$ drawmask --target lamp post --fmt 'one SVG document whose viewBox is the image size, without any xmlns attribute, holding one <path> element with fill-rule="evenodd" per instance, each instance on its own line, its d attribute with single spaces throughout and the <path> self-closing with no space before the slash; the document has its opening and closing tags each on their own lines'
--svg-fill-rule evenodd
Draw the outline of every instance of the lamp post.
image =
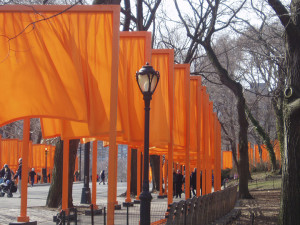
<svg viewBox="0 0 300 225">
<path fill-rule="evenodd" d="M 90 204 L 91 202 L 91 195 L 89 185 L 89 170 L 90 166 L 89 162 L 90 144 L 90 142 L 88 142 L 85 144 L 84 155 L 84 186 L 82 189 L 81 202 L 79 203 L 84 204 Z"/>
<path fill-rule="evenodd" d="M 44 183 L 47 183 L 47 158 L 48 150 L 46 146 L 45 151 L 45 167 L 46 175 L 42 178 L 44 179 Z"/>
<path fill-rule="evenodd" d="M 149 116 L 150 106 L 150 102 L 152 98 L 152 94 L 153 94 L 157 86 L 160 77 L 159 72 L 154 70 L 147 62 L 146 65 L 141 68 L 136 74 L 136 78 L 140 91 L 142 92 L 145 105 L 145 116 L 144 139 L 144 175 L 142 192 L 139 197 L 141 201 L 140 210 L 140 224 L 145 225 L 150 225 L 150 204 L 152 197 L 149 191 L 149 122 L 150 114 Z"/>
</svg>

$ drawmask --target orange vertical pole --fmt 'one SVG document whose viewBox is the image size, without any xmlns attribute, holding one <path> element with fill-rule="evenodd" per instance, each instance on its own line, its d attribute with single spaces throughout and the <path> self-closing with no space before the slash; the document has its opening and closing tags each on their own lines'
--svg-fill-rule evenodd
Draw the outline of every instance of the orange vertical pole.
<svg viewBox="0 0 300 225">
<path fill-rule="evenodd" d="M 215 113 L 214 114 L 213 120 L 214 132 L 213 136 L 214 146 L 214 191 L 218 191 L 218 182 L 216 181 L 218 178 L 218 174 L 219 162 L 218 155 L 217 138 L 217 117 Z"/>
<path fill-rule="evenodd" d="M 28 176 L 28 171 L 27 173 L 28 167 L 28 159 L 29 143 L 30 123 L 30 118 L 26 118 L 25 120 L 24 118 L 23 133 L 23 141 L 22 160 L 22 166 L 21 185 L 21 202 L 20 215 L 17 219 L 18 222 L 29 222 L 29 218 L 27 215 L 27 190 L 28 184 L 27 186 Z"/>
<path fill-rule="evenodd" d="M 159 164 L 160 172 L 160 181 L 159 179 L 160 184 L 158 185 L 160 185 L 160 189 L 159 196 L 162 196 L 163 195 L 162 188 L 162 181 L 163 177 L 162 168 L 162 155 L 158 156 L 160 157 L 160 166 Z"/>
<path fill-rule="evenodd" d="M 119 46 L 119 26 L 118 24 L 120 20 L 120 13 L 113 13 L 113 20 L 115 25 L 113 26 L 112 49 L 111 70 L 111 76 L 110 99 L 110 111 L 109 140 L 109 151 L 108 186 L 108 191 L 109 189 L 107 200 L 107 225 L 114 225 L 114 215 L 116 195 L 116 186 L 115 182 L 116 182 L 115 178 L 117 175 L 116 166 L 117 160 L 115 152 L 119 151 L 118 150 L 116 144 L 116 137 L 117 133 L 116 129 L 117 125 L 117 117 L 118 83 L 118 68 Z"/>
<path fill-rule="evenodd" d="M 199 76 L 199 78 L 197 81 L 197 96 L 196 100 L 197 108 L 197 129 L 196 133 L 197 141 L 197 159 L 196 166 L 197 170 L 196 175 L 196 196 L 199 197 L 200 195 L 200 182 L 201 164 L 201 148 L 200 144 L 201 134 L 201 123 L 203 123 L 203 121 L 201 119 L 201 108 L 204 108 L 202 107 L 201 106 L 202 102 L 201 97 L 201 79 Z"/>
<path fill-rule="evenodd" d="M 212 131 L 213 129 L 212 136 L 212 151 L 213 159 L 212 157 L 213 168 L 214 184 L 213 186 L 214 190 L 215 192 L 217 188 L 216 189 L 217 183 L 215 181 L 216 177 L 217 165 L 216 166 L 217 162 L 216 141 L 216 115 L 213 111 L 212 113 Z M 213 106 L 213 103 L 212 104 Z"/>
<path fill-rule="evenodd" d="M 139 147 L 137 150 L 137 194 L 136 199 L 139 200 L 139 198 L 141 191 L 141 151 Z"/>
<path fill-rule="evenodd" d="M 131 146 L 128 146 L 127 161 L 127 193 L 126 197 L 125 202 L 131 202 L 130 192 L 131 188 Z"/>
<path fill-rule="evenodd" d="M 108 206 L 108 211 L 107 224 L 109 224 L 113 225 L 114 223 L 114 213 L 116 197 L 116 178 L 117 174 L 116 167 L 117 162 L 116 155 L 117 147 L 115 142 L 112 144 L 110 141 L 109 143 L 109 156 L 108 175 L 108 203 L 107 208 Z"/>
<path fill-rule="evenodd" d="M 219 121 L 218 124 L 218 150 L 219 162 L 219 166 L 218 170 L 219 168 L 218 179 L 218 186 L 219 188 L 217 189 L 221 190 L 221 125 Z"/>
<path fill-rule="evenodd" d="M 174 52 L 172 56 L 173 57 L 169 57 L 169 63 L 170 67 L 169 74 L 169 99 L 170 111 L 169 115 L 170 117 L 170 128 L 169 126 L 170 132 L 170 140 L 168 146 L 168 153 L 167 159 L 168 157 L 167 171 L 168 180 L 165 179 L 165 191 L 168 187 L 167 191 L 168 197 L 168 205 L 172 203 L 173 201 L 173 166 L 174 160 L 173 162 L 174 152 L 173 144 L 174 140 L 173 134 L 174 112 L 174 66 L 173 62 L 174 56 Z"/>
<path fill-rule="evenodd" d="M 202 195 L 204 195 L 208 193 L 207 188 L 207 184 L 206 186 L 207 180 L 207 166 L 209 158 L 208 143 L 209 134 L 208 125 L 208 105 L 207 98 L 206 89 L 207 88 L 203 87 L 203 123 L 203 134 L 202 132 L 203 140 L 203 145 L 204 161 L 202 175 Z"/>
<path fill-rule="evenodd" d="M 99 209 L 98 208 L 96 204 L 96 200 L 97 186 L 96 188 L 97 180 L 97 140 L 95 141 L 93 141 L 93 148 L 92 169 L 92 196 L 91 203 L 93 204 L 93 208 L 95 209 Z"/>
<path fill-rule="evenodd" d="M 190 197 L 190 67 L 188 63 L 186 67 L 185 80 L 185 87 L 186 115 L 185 121 L 186 125 L 185 127 L 186 131 L 186 139 L 185 137 L 186 142 L 185 162 L 185 199 L 191 198 Z"/>
<path fill-rule="evenodd" d="M 208 107 L 208 128 L 208 161 L 206 173 L 206 187 L 207 194 L 212 192 L 212 152 L 213 151 L 212 146 L 212 125 L 212 104 L 213 103 L 209 102 L 209 98 L 207 95 Z"/>
<path fill-rule="evenodd" d="M 62 189 L 62 210 L 68 211 L 68 193 L 69 179 L 69 139 L 65 139 L 63 145 L 63 172 Z"/>
</svg>

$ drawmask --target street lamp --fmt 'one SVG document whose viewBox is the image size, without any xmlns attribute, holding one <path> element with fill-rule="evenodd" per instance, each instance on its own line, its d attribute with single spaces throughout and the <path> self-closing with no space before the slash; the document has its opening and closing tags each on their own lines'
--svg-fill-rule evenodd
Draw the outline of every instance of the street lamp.
<svg viewBox="0 0 300 225">
<path fill-rule="evenodd" d="M 143 188 L 142 192 L 139 197 L 141 201 L 140 210 L 140 224 L 145 225 L 150 225 L 150 204 L 152 197 L 149 191 L 149 133 L 149 122 L 150 114 L 149 116 L 150 106 L 150 102 L 152 98 L 152 94 L 153 94 L 157 86 L 160 77 L 159 72 L 154 70 L 147 62 L 146 65 L 141 68 L 136 74 L 136 78 L 140 91 L 142 92 L 145 105 L 145 116 L 144 139 L 144 173 Z"/>
<path fill-rule="evenodd" d="M 88 142 L 85 144 L 84 155 L 84 186 L 82 189 L 81 200 L 81 204 L 90 204 L 91 202 L 91 194 L 89 186 L 89 172 L 90 164 L 89 160 L 90 148 L 90 142 Z"/>
</svg>

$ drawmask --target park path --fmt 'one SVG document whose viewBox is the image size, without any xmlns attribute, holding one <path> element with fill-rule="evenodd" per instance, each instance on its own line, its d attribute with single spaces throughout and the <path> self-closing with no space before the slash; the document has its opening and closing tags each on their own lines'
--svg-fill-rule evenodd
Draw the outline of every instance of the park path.
<svg viewBox="0 0 300 225">
<path fill-rule="evenodd" d="M 239 206 L 235 208 L 241 209 L 241 215 L 237 219 L 233 221 L 230 225 L 247 225 L 252 224 L 253 219 L 253 224 L 258 225 L 273 225 L 278 224 L 278 218 L 280 207 L 280 189 L 274 189 L 272 190 L 255 190 L 249 191 L 254 198 L 255 199 L 245 199 L 239 200 Z"/>
</svg>

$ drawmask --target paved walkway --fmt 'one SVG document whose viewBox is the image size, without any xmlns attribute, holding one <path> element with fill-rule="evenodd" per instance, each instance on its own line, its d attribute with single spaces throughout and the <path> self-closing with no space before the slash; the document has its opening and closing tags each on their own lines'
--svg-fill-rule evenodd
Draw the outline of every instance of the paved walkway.
<svg viewBox="0 0 300 225">
<path fill-rule="evenodd" d="M 46 203 L 46 200 L 50 185 L 37 185 L 33 187 L 28 187 L 28 204 L 27 215 L 30 219 L 30 221 L 36 221 L 40 224 L 45 225 L 55 224 L 52 218 L 60 211 L 57 209 L 52 209 L 45 207 Z M 11 198 L 7 198 L 6 195 L 0 199 L 0 224 L 3 225 L 17 222 L 17 218 L 20 214 L 20 200 L 18 192 Z M 156 194 L 152 194 L 153 199 L 151 203 L 151 222 L 158 220 L 162 218 L 167 208 L 167 199 L 158 199 Z M 87 205 L 81 205 L 80 202 L 83 183 L 79 183 L 75 182 L 73 185 L 73 203 L 76 207 L 87 208 Z M 97 204 L 101 207 L 106 205 L 107 199 L 107 185 L 97 184 Z M 138 224 L 139 212 L 139 204 L 129 208 L 130 218 L 129 217 L 130 224 Z M 116 210 L 115 219 L 115 224 L 126 224 L 126 208 L 122 206 L 122 210 Z M 119 182 L 117 192 L 118 196 L 126 191 L 126 182 Z M 85 217 L 82 215 L 78 224 L 91 224 L 90 217 Z M 103 224 L 103 216 L 95 218 L 95 224 Z M 125 201 L 125 197 L 118 197 L 119 204 L 121 204 Z M 174 201 L 184 200 L 184 193 L 181 199 L 174 199 Z M 90 187 L 91 189 L 91 182 Z"/>
</svg>

